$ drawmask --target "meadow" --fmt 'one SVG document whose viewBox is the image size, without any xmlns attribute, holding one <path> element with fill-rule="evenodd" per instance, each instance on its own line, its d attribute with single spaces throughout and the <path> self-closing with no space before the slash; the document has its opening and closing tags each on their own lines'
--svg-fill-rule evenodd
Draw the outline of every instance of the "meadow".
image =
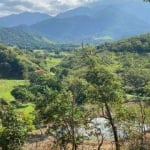
<svg viewBox="0 0 150 150">
<path fill-rule="evenodd" d="M 21 85 L 24 85 L 30 83 L 26 80 L 15 80 L 1 79 L 0 82 L 0 98 L 4 99 L 5 100 L 9 103 L 16 100 L 14 98 L 11 94 L 11 90 L 12 91 L 14 87 Z M 33 111 L 34 113 L 34 105 L 32 103 L 29 103 L 25 104 L 20 104 L 20 106 L 16 108 L 16 110 L 18 113 L 22 113 L 26 115 L 28 115 L 33 118 L 34 117 L 32 113 Z"/>
<path fill-rule="evenodd" d="M 17 86 L 19 85 L 23 85 L 28 83 L 28 81 L 22 80 L 15 80 L 1 79 L 0 82 L 0 98 L 2 98 L 8 101 L 13 101 L 14 99 L 14 98 L 11 94 L 12 89 Z"/>
</svg>

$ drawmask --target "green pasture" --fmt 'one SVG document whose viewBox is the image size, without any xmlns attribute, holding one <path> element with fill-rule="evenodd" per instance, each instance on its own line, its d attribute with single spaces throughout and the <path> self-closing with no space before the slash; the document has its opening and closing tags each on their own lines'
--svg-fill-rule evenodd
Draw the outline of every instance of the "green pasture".
<svg viewBox="0 0 150 150">
<path fill-rule="evenodd" d="M 10 80 L 0 79 L 0 98 L 2 98 L 8 102 L 14 101 L 14 97 L 11 94 L 12 89 L 17 86 L 19 85 L 23 85 L 28 84 L 28 81 L 22 80 Z M 34 117 L 35 119 L 34 108 L 34 104 L 30 103 L 26 103 L 28 104 L 20 104 L 20 106 L 16 106 L 18 107 L 14 110 L 18 113 L 22 114 L 26 120 L 27 120 L 30 125 L 30 128 L 33 129 L 34 129 L 33 123 Z M 1 123 L 0 125 L 0 131 L 1 129 Z"/>
<path fill-rule="evenodd" d="M 8 101 L 10 101 L 14 100 L 14 98 L 11 94 L 12 89 L 17 86 L 19 85 L 23 85 L 29 83 L 27 81 L 23 80 L 10 80 L 0 79 L 0 98 L 2 98 Z"/>
</svg>

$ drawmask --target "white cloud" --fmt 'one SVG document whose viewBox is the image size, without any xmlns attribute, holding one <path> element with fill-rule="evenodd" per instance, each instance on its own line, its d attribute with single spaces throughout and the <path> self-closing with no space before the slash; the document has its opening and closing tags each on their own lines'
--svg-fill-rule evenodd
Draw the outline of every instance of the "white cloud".
<svg viewBox="0 0 150 150">
<path fill-rule="evenodd" d="M 19 13 L 25 11 L 40 12 L 47 13 L 51 15 L 55 15 L 61 12 L 65 11 L 69 9 L 75 8 L 83 5 L 89 3 L 96 1 L 99 1 L 97 0 L 0 0 L 0 7 L 1 13 L 0 11 L 0 16 L 8 15 L 14 13 Z"/>
</svg>

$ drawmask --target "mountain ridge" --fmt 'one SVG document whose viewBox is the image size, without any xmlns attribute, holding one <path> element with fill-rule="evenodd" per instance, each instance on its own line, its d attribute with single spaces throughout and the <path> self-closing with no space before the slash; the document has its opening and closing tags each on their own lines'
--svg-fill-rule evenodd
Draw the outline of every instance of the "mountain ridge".
<svg viewBox="0 0 150 150">
<path fill-rule="evenodd" d="M 113 0 L 107 1 L 101 0 L 101 1 L 71 10 L 60 14 L 53 18 L 45 20 L 36 24 L 30 26 L 30 30 L 38 33 L 56 41 L 75 42 L 79 43 L 83 40 L 86 42 L 92 42 L 96 43 L 103 42 L 100 40 L 94 40 L 95 38 L 100 39 L 104 37 L 108 36 L 115 40 L 126 37 L 135 36 L 133 35 L 143 34 L 150 31 L 150 21 L 144 17 L 141 16 L 147 16 L 150 12 L 150 4 L 144 3 L 139 0 L 135 0 L 131 1 L 127 0 L 119 1 L 121 0 Z"/>
<path fill-rule="evenodd" d="M 13 28 L 27 32 L 29 32 L 43 36 L 44 36 L 54 41 L 64 43 L 81 43 L 82 39 L 87 43 L 97 44 L 103 42 L 111 40 L 115 40 L 136 35 L 143 34 L 150 31 L 150 20 L 146 18 L 148 18 L 148 14 L 150 14 L 150 4 L 142 2 L 139 0 L 133 0 L 132 2 L 129 0 L 111 0 L 107 1 L 101 0 L 94 3 L 91 3 L 87 5 L 70 10 L 57 15 L 58 16 L 48 18 L 38 22 L 28 25 L 19 25 Z M 108 39 L 104 37 L 109 37 Z"/>
<path fill-rule="evenodd" d="M 0 26 L 3 27 L 12 27 L 22 25 L 31 25 L 42 21 L 46 19 L 50 18 L 52 17 L 47 14 L 36 12 L 24 12 L 19 14 L 14 14 L 3 17 L 0 17 Z"/>
</svg>

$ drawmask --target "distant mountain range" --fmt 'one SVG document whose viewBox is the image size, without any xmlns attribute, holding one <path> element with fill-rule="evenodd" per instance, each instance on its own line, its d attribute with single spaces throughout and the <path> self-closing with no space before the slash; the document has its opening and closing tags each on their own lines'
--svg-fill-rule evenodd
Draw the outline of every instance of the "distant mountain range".
<svg viewBox="0 0 150 150">
<path fill-rule="evenodd" d="M 47 37 L 53 41 L 60 42 L 65 43 L 63 42 L 79 43 L 83 40 L 90 43 L 100 43 L 106 41 L 110 41 L 135 35 L 150 32 L 150 22 L 149 18 L 150 10 L 150 3 L 145 3 L 141 0 L 99 0 L 97 2 L 62 13 L 54 17 L 51 17 L 47 15 L 35 13 L 35 14 L 24 13 L 16 16 L 11 16 L 2 18 L 0 18 L 0 23 L 1 27 L 2 25 L 1 21 L 7 19 L 7 25 L 2 26 L 12 27 L 16 30 L 27 32 L 29 32 L 43 36 Z M 14 23 L 12 20 L 13 17 L 15 18 L 19 17 L 23 19 L 19 20 L 14 20 Z"/>
<path fill-rule="evenodd" d="M 23 25 L 30 25 L 40 22 L 44 20 L 49 19 L 52 17 L 46 14 L 38 13 L 23 12 L 25 13 L 17 14 L 13 14 L 5 17 L 1 17 L 0 20 L 0 26 L 3 27 L 11 27 Z"/>
</svg>

